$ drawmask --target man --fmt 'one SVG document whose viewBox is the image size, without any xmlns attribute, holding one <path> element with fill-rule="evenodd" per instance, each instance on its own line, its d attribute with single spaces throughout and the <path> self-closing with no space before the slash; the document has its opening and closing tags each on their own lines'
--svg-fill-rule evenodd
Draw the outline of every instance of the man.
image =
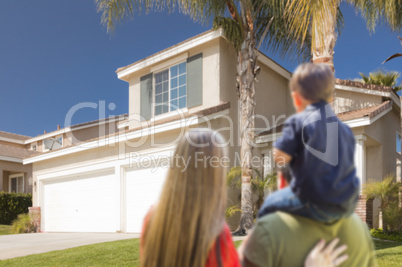
<svg viewBox="0 0 402 267">
<path fill-rule="evenodd" d="M 338 236 L 341 244 L 347 245 L 346 253 L 349 257 L 340 265 L 345 266 L 377 266 L 374 253 L 374 246 L 369 232 L 367 227 L 355 213 L 347 218 L 344 218 L 330 224 L 323 223 L 303 217 L 282 212 L 276 212 L 258 219 L 255 227 L 245 242 L 242 252 L 242 265 L 248 267 L 266 267 L 270 266 L 281 267 L 303 266 L 308 254 L 321 238 L 329 242 Z M 284 180 L 286 180 L 281 171 L 278 175 L 279 189 L 288 184 Z M 334 260 L 333 265 L 338 267 L 341 262 Z"/>
</svg>

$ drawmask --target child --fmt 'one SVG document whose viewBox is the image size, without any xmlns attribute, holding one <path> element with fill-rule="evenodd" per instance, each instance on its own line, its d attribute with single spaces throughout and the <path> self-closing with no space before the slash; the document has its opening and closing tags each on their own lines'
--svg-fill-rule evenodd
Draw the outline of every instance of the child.
<svg viewBox="0 0 402 267">
<path fill-rule="evenodd" d="M 272 194 L 266 199 L 259 212 L 258 217 L 277 211 L 283 211 L 324 222 L 332 222 L 353 213 L 359 196 L 359 180 L 356 176 L 356 172 L 354 164 L 354 152 L 355 142 L 353 134 L 349 127 L 344 124 L 337 118 L 328 102 L 332 99 L 332 92 L 334 84 L 334 76 L 332 70 L 324 64 L 317 64 L 307 63 L 299 66 L 296 70 L 290 82 L 291 93 L 297 113 L 286 120 L 283 127 L 283 135 L 275 144 L 275 150 L 274 155 L 277 165 L 284 165 L 289 163 L 292 177 L 290 187 L 278 191 Z"/>
</svg>

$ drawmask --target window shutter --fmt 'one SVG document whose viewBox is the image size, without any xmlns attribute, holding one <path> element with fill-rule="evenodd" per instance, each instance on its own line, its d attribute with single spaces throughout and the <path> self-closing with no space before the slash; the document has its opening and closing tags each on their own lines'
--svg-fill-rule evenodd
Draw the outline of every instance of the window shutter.
<svg viewBox="0 0 402 267">
<path fill-rule="evenodd" d="M 151 73 L 149 74 L 144 76 L 140 78 L 140 93 L 141 97 L 140 98 L 140 111 L 141 119 L 144 120 L 148 120 L 151 118 L 152 114 L 152 82 L 153 74 Z"/>
<path fill-rule="evenodd" d="M 187 59 L 187 107 L 190 108 L 196 106 L 202 105 L 202 53 L 201 53 Z"/>
</svg>

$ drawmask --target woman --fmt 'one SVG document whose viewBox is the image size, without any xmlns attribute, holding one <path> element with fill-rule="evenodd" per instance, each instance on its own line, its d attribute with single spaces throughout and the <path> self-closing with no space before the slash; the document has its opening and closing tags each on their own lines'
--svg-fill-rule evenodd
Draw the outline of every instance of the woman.
<svg viewBox="0 0 402 267">
<path fill-rule="evenodd" d="M 152 267 L 158 267 L 162 266 L 171 267 L 240 266 L 239 260 L 231 236 L 230 231 L 225 221 L 226 193 L 225 177 L 227 168 L 222 164 L 226 158 L 226 152 L 227 148 L 223 145 L 225 141 L 220 134 L 207 129 L 193 129 L 185 134 L 184 138 L 178 143 L 159 201 L 154 209 L 149 212 L 144 221 L 143 234 L 141 241 L 141 266 Z"/>
</svg>

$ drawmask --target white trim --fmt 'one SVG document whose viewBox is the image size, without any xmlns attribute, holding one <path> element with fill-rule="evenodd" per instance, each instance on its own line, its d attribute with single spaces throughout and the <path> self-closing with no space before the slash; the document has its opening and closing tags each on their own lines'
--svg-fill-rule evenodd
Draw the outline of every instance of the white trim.
<svg viewBox="0 0 402 267">
<path fill-rule="evenodd" d="M 259 61 L 266 66 L 270 68 L 276 72 L 280 75 L 288 80 L 292 79 L 291 78 L 291 73 L 284 68 L 280 65 L 262 53 L 260 51 L 258 54 L 257 60 Z"/>
<path fill-rule="evenodd" d="M 125 122 L 120 122 L 117 124 L 117 128 L 119 129 L 123 129 L 127 127 L 129 127 L 129 121 L 123 121 Z"/>
<path fill-rule="evenodd" d="M 401 106 L 401 101 L 393 92 L 389 92 L 374 90 L 361 88 L 350 86 L 335 84 L 335 89 L 350 91 L 358 93 L 373 95 L 378 96 L 386 97 L 391 98 L 396 105 L 400 108 Z"/>
<path fill-rule="evenodd" d="M 151 71 L 149 72 L 154 73 L 159 72 L 166 69 L 170 67 L 181 63 L 185 61 L 188 57 L 188 52 L 182 54 L 181 55 L 171 59 L 167 61 L 157 65 L 153 67 L 151 67 Z"/>
<path fill-rule="evenodd" d="M 9 192 L 13 192 L 11 190 L 11 179 L 22 177 L 22 192 L 17 192 L 18 190 L 14 193 L 24 193 L 25 189 L 25 177 L 24 173 L 16 173 L 18 174 L 9 175 Z M 18 178 L 17 180 L 17 190 L 18 188 Z"/>
<path fill-rule="evenodd" d="M 74 127 L 74 125 L 55 131 L 26 140 L 25 139 L 24 144 L 28 144 L 34 142 L 46 139 L 50 137 L 51 137 L 63 134 L 68 132 L 72 132 L 74 131 L 92 127 L 95 126 L 99 126 L 104 124 L 122 120 L 127 118 L 123 117 L 118 117 L 111 119 L 106 119 L 100 122 L 99 121 L 95 122 L 89 124 L 76 127 Z"/>
<path fill-rule="evenodd" d="M 210 120 L 216 119 L 222 116 L 229 114 L 229 110 L 228 109 L 200 118 L 195 115 L 191 117 L 178 120 L 155 126 L 149 127 L 135 131 L 105 138 L 81 144 L 52 152 L 47 153 L 36 156 L 22 160 L 24 165 L 45 160 L 54 158 L 79 152 L 108 145 L 109 145 L 147 136 L 153 134 L 169 131 L 175 129 L 186 128 L 190 126 L 196 125 Z"/>
<path fill-rule="evenodd" d="M 258 144 L 271 142 L 275 141 L 281 137 L 282 136 L 282 132 L 277 132 L 279 133 L 275 133 L 267 135 L 260 136 L 256 138 L 256 143 Z"/>
<path fill-rule="evenodd" d="M 351 128 L 353 128 L 365 126 L 373 124 L 376 121 L 385 115 L 392 110 L 392 106 L 389 107 L 373 118 L 371 120 L 369 117 L 365 117 L 351 120 L 345 121 L 343 122 Z"/>
<path fill-rule="evenodd" d="M 23 163 L 23 160 L 22 159 L 13 157 L 5 156 L 0 155 L 0 160 L 5 161 L 20 163 Z"/>
<path fill-rule="evenodd" d="M 25 141 L 13 139 L 12 138 L 0 137 L 0 141 L 10 142 L 12 143 L 21 144 L 25 144 Z"/>
<path fill-rule="evenodd" d="M 186 107 L 187 108 L 178 109 L 174 111 L 170 111 L 166 113 L 163 113 L 159 115 L 155 116 L 154 116 L 149 120 L 152 122 L 168 118 L 176 116 L 177 114 L 181 114 L 179 115 L 184 116 L 185 113 L 188 113 L 188 108 Z"/>
<path fill-rule="evenodd" d="M 117 72 L 118 79 L 124 80 L 125 77 L 133 73 L 167 59 L 196 47 L 220 37 L 223 37 L 223 33 L 222 28 L 218 30 L 209 32 L 205 34 L 190 40 L 190 41 L 181 44 L 173 47 L 165 51 L 159 53 L 135 64 L 123 70 Z"/>
</svg>

